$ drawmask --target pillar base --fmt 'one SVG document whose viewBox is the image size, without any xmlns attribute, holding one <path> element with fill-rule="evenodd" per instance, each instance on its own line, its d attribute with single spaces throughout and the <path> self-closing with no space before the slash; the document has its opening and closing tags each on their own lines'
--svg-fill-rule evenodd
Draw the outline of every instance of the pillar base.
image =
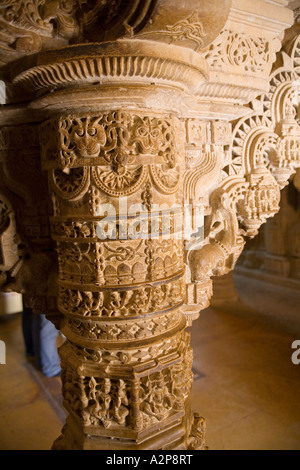
<svg viewBox="0 0 300 470">
<path fill-rule="evenodd" d="M 178 415 L 170 418 L 168 423 L 165 424 L 163 429 L 156 429 L 154 437 L 152 430 L 137 440 L 122 438 L 110 438 L 98 436 L 91 436 L 85 433 L 75 420 L 69 416 L 60 436 L 53 444 L 52 450 L 102 450 L 109 451 L 122 450 L 126 451 L 165 450 L 174 450 L 178 451 L 189 450 L 209 450 L 205 443 L 205 435 L 206 425 L 205 420 L 196 413 L 191 412 L 190 402 L 188 403 L 185 415 L 180 418 Z"/>
</svg>

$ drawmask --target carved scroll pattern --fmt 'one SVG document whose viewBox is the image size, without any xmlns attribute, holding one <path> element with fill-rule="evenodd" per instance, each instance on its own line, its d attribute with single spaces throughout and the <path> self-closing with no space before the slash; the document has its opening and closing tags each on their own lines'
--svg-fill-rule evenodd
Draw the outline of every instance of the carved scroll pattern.
<svg viewBox="0 0 300 470">
<path fill-rule="evenodd" d="M 264 74 L 268 72 L 274 60 L 274 54 L 275 52 L 272 44 L 264 38 L 253 37 L 245 33 L 238 33 L 224 29 L 205 54 L 206 59 L 213 70 L 224 70 L 224 66 L 226 67 L 242 69 L 247 72 L 251 72 Z"/>
<path fill-rule="evenodd" d="M 206 35 L 203 25 L 199 17 L 199 14 L 197 10 L 193 12 L 187 17 L 179 21 L 172 25 L 168 25 L 162 30 L 153 31 L 145 33 L 139 33 L 137 37 L 162 37 L 172 44 L 188 44 L 197 51 L 202 50 L 204 43 L 204 39 Z"/>
</svg>

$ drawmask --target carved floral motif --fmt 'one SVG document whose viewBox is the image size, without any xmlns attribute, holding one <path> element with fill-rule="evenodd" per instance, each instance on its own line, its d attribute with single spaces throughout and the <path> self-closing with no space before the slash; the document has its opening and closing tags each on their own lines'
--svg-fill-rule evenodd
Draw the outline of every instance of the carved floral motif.
<svg viewBox="0 0 300 470">
<path fill-rule="evenodd" d="M 205 33 L 197 11 L 194 11 L 191 15 L 184 19 L 177 22 L 173 25 L 166 26 L 165 31 L 154 32 L 156 34 L 167 35 L 170 39 L 172 45 L 178 41 L 182 41 L 186 40 L 196 44 L 196 51 L 200 50 L 203 46 L 203 38 L 205 37 Z"/>
<path fill-rule="evenodd" d="M 210 46 L 208 51 L 205 56 L 211 68 L 218 70 L 228 66 L 242 69 L 248 72 L 264 73 L 269 69 L 274 53 L 272 46 L 265 38 L 256 38 L 244 33 L 238 33 L 224 29 L 220 34 L 215 42 Z"/>
</svg>

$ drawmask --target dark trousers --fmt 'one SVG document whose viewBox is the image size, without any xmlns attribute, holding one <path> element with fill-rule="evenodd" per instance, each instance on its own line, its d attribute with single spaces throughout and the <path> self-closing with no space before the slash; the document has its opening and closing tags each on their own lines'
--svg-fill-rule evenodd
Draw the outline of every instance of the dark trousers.
<svg viewBox="0 0 300 470">
<path fill-rule="evenodd" d="M 60 365 L 60 361 L 57 349 L 56 341 L 59 333 L 51 322 L 46 319 L 45 315 L 34 314 L 30 308 L 24 308 L 22 318 L 22 324 L 26 353 L 27 356 L 35 356 L 36 360 L 36 366 L 41 369 L 44 375 L 48 377 L 52 377 L 60 374 L 61 370 Z"/>
</svg>

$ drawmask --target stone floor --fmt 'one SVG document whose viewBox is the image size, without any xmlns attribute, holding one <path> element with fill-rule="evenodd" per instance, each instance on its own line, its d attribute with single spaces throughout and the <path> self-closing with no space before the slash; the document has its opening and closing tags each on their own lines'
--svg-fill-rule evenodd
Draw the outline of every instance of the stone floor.
<svg viewBox="0 0 300 470">
<path fill-rule="evenodd" d="M 24 356 L 24 350 L 20 315 L 12 315 L 5 318 L 0 317 L 0 339 L 6 342 L 6 365 L 0 365 L 0 450 L 45 450 L 50 449 L 54 440 L 60 433 L 65 416 L 62 406 L 60 378 L 45 378 Z"/>
<path fill-rule="evenodd" d="M 194 371 L 195 379 L 192 396 L 195 409 L 206 417 L 208 425 L 207 440 L 211 450 L 257 450 L 300 450 L 300 366 L 291 364 L 292 342 L 300 338 L 299 292 L 240 277 L 236 277 L 236 284 L 241 299 L 234 304 L 228 304 L 219 309 L 209 309 L 202 313 L 201 318 L 193 326 L 192 337 L 195 353 Z M 25 358 L 19 316 L 0 320 L 0 339 L 5 341 L 7 346 L 7 365 L 0 365 L 0 450 L 49 449 L 54 439 L 59 435 L 64 419 L 64 411 L 61 404 L 60 379 L 45 379 Z"/>
</svg>

